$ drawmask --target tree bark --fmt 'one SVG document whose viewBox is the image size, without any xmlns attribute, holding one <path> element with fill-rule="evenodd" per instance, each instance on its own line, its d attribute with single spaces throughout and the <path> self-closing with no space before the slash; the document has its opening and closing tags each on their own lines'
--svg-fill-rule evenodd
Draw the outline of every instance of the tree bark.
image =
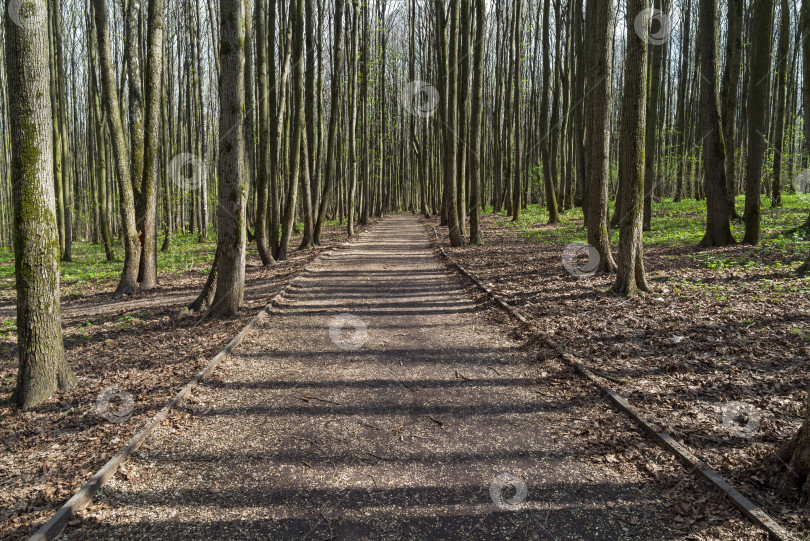
<svg viewBox="0 0 810 541">
<path fill-rule="evenodd" d="M 736 124 L 735 119 L 737 104 L 737 92 L 740 75 L 743 35 L 742 23 L 743 15 L 743 0 L 727 0 L 728 5 L 727 18 L 727 36 L 725 52 L 726 59 L 721 90 L 721 119 L 726 151 L 726 161 L 725 166 L 728 191 L 728 197 L 730 214 L 733 219 L 740 219 L 736 209 Z"/>
<path fill-rule="evenodd" d="M 314 242 L 319 245 L 322 228 L 326 215 L 326 211 L 330 196 L 334 188 L 336 172 L 337 134 L 337 128 L 340 115 L 340 76 L 342 72 L 343 56 L 343 28 L 342 24 L 343 0 L 335 0 L 334 24 L 335 28 L 334 33 L 334 59 L 330 86 L 331 100 L 330 115 L 327 138 L 326 177 L 324 183 L 324 188 L 314 229 Z"/>
<path fill-rule="evenodd" d="M 481 161 L 482 143 L 481 130 L 483 103 L 484 54 L 486 49 L 486 29 L 485 14 L 486 0 L 475 0 L 475 27 L 472 96 L 471 111 L 471 137 L 470 192 L 470 244 L 481 245 L 483 241 L 480 225 L 481 169 Z"/>
<path fill-rule="evenodd" d="M 655 165 L 656 155 L 659 94 L 661 80 L 662 58 L 661 54 L 665 45 L 657 41 L 648 45 L 649 79 L 650 87 L 646 108 L 645 176 L 644 182 L 645 190 L 644 195 L 643 230 L 651 229 L 653 191 L 655 180 Z M 660 12 L 662 5 L 661 0 L 654 0 L 654 10 Z"/>
<path fill-rule="evenodd" d="M 784 480 L 784 484 L 791 492 L 796 491 L 800 500 L 807 505 L 810 501 L 810 391 L 807 400 L 805 421 L 796 436 L 779 451 L 779 457 L 783 463 L 788 465 Z M 810 264 L 809 256 L 805 265 Z"/>
<path fill-rule="evenodd" d="M 681 53 L 681 64 L 679 74 L 679 83 L 676 116 L 676 138 L 677 142 L 675 147 L 676 157 L 678 161 L 676 176 L 676 190 L 673 202 L 680 202 L 685 195 L 684 182 L 687 143 L 686 132 L 686 117 L 687 113 L 686 98 L 689 81 L 689 50 L 690 46 L 689 31 L 691 27 L 691 0 L 686 0 L 686 6 L 683 17 Z"/>
<path fill-rule="evenodd" d="M 113 68 L 106 0 L 93 0 L 99 59 L 99 67 L 103 100 L 111 141 L 119 190 L 121 222 L 125 255 L 124 266 L 118 286 L 114 294 L 115 299 L 133 293 L 137 286 L 140 252 L 135 211 L 133 189 L 130 174 L 130 158 L 124 134 Z"/>
<path fill-rule="evenodd" d="M 779 34 L 779 42 L 776 54 L 776 100 L 774 124 L 774 144 L 772 190 L 772 208 L 782 207 L 781 189 L 784 142 L 787 78 L 788 74 L 788 58 L 790 54 L 790 31 L 791 27 L 790 12 L 790 7 L 787 0 L 781 0 L 781 26 Z"/>
<path fill-rule="evenodd" d="M 559 224 L 559 217 L 555 189 L 555 181 L 552 177 L 550 150 L 550 128 L 548 119 L 549 99 L 550 68 L 549 37 L 549 18 L 550 4 L 549 0 L 544 0 L 543 11 L 542 36 L 543 44 L 543 86 L 540 110 L 540 123 L 541 153 L 543 165 L 543 173 L 545 186 L 546 204 L 549 215 L 548 224 Z"/>
<path fill-rule="evenodd" d="M 588 233 L 588 242 L 598 250 L 600 257 L 598 272 L 614 272 L 617 267 L 612 254 L 608 226 L 608 184 L 610 172 L 610 110 L 612 83 L 612 56 L 614 25 L 614 0 L 588 0 L 586 7 L 586 27 L 591 29 L 593 33 L 585 54 L 586 87 L 585 96 L 585 134 L 587 141 L 585 148 L 586 157 L 585 166 L 587 197 L 584 210 L 588 213 L 587 227 Z"/>
<path fill-rule="evenodd" d="M 222 0 L 220 23 L 220 63 L 221 75 L 219 85 L 220 100 L 218 186 L 217 239 L 218 259 L 215 296 L 209 313 L 214 316 L 231 316 L 236 314 L 243 299 L 245 270 L 246 217 L 245 206 L 248 184 L 244 165 L 246 161 L 245 121 L 243 116 L 245 109 L 245 9 L 243 0 Z"/>
<path fill-rule="evenodd" d="M 622 126 L 619 161 L 619 181 L 622 185 L 621 204 L 618 271 L 613 291 L 626 296 L 649 291 L 644 268 L 642 234 L 644 181 L 644 162 L 645 124 L 647 81 L 647 35 L 638 36 L 633 28 L 636 15 L 649 10 L 649 0 L 628 0 L 626 20 L 626 43 L 624 92 L 622 106 Z"/>
<path fill-rule="evenodd" d="M 295 219 L 298 193 L 298 179 L 301 163 L 301 145 L 305 144 L 303 133 L 305 127 L 304 118 L 303 56 L 304 36 L 304 0 L 293 0 L 290 10 L 291 24 L 293 28 L 292 54 L 293 70 L 293 108 L 290 115 L 290 129 L 292 136 L 289 147 L 289 180 L 282 224 L 282 234 L 279 249 L 278 260 L 286 260 L 286 254 Z"/>
<path fill-rule="evenodd" d="M 699 47 L 702 79 L 700 101 L 700 138 L 703 142 L 704 183 L 707 203 L 707 221 L 706 232 L 700 243 L 702 247 L 723 246 L 735 243 L 730 227 L 730 215 L 726 175 L 726 158 L 719 109 L 717 88 L 718 40 L 717 19 L 718 11 L 717 0 L 700 0 L 699 27 Z"/>
<path fill-rule="evenodd" d="M 347 235 L 350 237 L 354 235 L 355 201 L 357 186 L 358 167 L 357 160 L 356 137 L 357 113 L 358 67 L 359 0 L 353 0 L 352 5 L 351 57 L 350 72 L 349 121 L 348 139 L 349 153 L 349 180 L 347 210 Z"/>
<path fill-rule="evenodd" d="M 142 239 L 142 248 L 140 264 L 140 280 L 139 289 L 146 290 L 153 288 L 157 285 L 156 219 L 157 197 L 160 168 L 161 110 L 164 34 L 164 0 L 150 0 L 148 10 L 148 47 L 146 75 L 146 109 L 145 114 L 143 179 L 139 201 L 140 207 L 138 214 Z"/>
<path fill-rule="evenodd" d="M 28 24 L 16 25 L 8 14 L 5 18 L 5 59 L 8 77 L 10 134 L 12 154 L 11 171 L 14 224 L 15 283 L 17 294 L 17 320 L 19 369 L 11 402 L 27 410 L 47 399 L 53 392 L 70 388 L 77 382 L 65 356 L 62 336 L 60 307 L 59 240 L 57 228 L 53 162 L 52 112 L 49 85 L 47 10 L 46 0 L 33 0 L 25 4 L 26 12 L 19 15 L 26 18 Z"/>
<path fill-rule="evenodd" d="M 745 234 L 743 242 L 755 245 L 759 243 L 761 238 L 760 223 L 760 202 L 761 180 L 767 143 L 768 121 L 767 117 L 770 98 L 770 45 L 774 4 L 774 0 L 754 0 L 754 7 L 750 59 L 750 69 L 748 105 L 748 152 L 746 178 L 745 219 Z"/>
<path fill-rule="evenodd" d="M 255 192 L 256 202 L 255 237 L 258 252 L 263 265 L 270 265 L 276 263 L 268 244 L 268 186 L 270 182 L 270 154 L 276 150 L 271 145 L 270 134 L 271 130 L 270 119 L 269 85 L 268 68 L 268 41 L 266 4 L 268 0 L 257 0 L 256 9 L 258 79 L 258 103 L 259 125 L 258 129 L 259 147 L 258 167 Z"/>
</svg>

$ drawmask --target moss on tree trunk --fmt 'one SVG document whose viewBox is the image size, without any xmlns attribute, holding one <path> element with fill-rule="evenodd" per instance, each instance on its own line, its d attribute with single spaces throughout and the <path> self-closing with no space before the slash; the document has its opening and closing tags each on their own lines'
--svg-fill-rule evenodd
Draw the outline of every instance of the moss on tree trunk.
<svg viewBox="0 0 810 541">
<path fill-rule="evenodd" d="M 13 403 L 28 409 L 47 399 L 53 392 L 74 386 L 76 380 L 65 357 L 62 335 L 59 290 L 60 283 L 59 268 L 60 247 L 56 220 L 51 99 L 49 83 L 47 14 L 46 0 L 33 0 L 25 5 L 29 19 L 40 24 L 18 25 L 6 16 L 6 59 L 9 81 L 10 130 L 12 153 L 12 181 L 14 216 L 14 239 L 19 368 L 16 387 L 12 397 Z"/>
</svg>

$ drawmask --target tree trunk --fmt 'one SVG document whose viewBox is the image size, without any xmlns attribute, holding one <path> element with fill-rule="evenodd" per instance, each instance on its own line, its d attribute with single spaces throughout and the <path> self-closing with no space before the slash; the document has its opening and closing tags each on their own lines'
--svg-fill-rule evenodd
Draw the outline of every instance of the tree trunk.
<svg viewBox="0 0 810 541">
<path fill-rule="evenodd" d="M 355 201 L 357 186 L 358 167 L 357 160 L 356 137 L 357 113 L 358 67 L 359 0 L 353 0 L 352 7 L 351 56 L 350 72 L 349 120 L 348 140 L 349 154 L 349 180 L 347 210 L 347 233 L 350 238 L 354 234 Z"/>
<path fill-rule="evenodd" d="M 258 124 L 259 154 L 255 196 L 256 202 L 255 237 L 258 252 L 263 265 L 270 265 L 276 263 L 268 244 L 268 186 L 270 182 L 270 154 L 276 150 L 271 147 L 270 133 L 271 129 L 270 118 L 268 63 L 268 41 L 266 4 L 268 0 L 257 0 L 256 9 L 258 80 L 258 111 L 259 117 Z"/>
<path fill-rule="evenodd" d="M 774 4 L 774 0 L 754 0 L 753 25 L 750 56 L 750 69 L 748 105 L 748 152 L 746 178 L 745 219 L 745 234 L 743 242 L 755 245 L 760 242 L 760 204 L 761 180 L 767 143 L 769 98 L 770 92 L 770 45 Z"/>
<path fill-rule="evenodd" d="M 776 54 L 776 100 L 774 126 L 774 144 L 772 190 L 772 208 L 782 207 L 781 191 L 782 168 L 784 144 L 786 93 L 788 69 L 788 58 L 790 54 L 790 8 L 787 0 L 781 0 L 781 26 L 779 34 L 779 42 Z"/>
<path fill-rule="evenodd" d="M 802 92 L 802 107 L 805 113 L 804 114 L 803 132 L 804 136 L 804 160 L 803 167 L 806 168 L 810 165 L 810 113 L 810 84 L 807 83 L 810 81 L 810 0 L 803 0 L 801 5 L 800 28 L 803 60 L 802 65 L 802 79 L 804 82 Z M 804 229 L 810 229 L 810 213 L 803 226 Z M 810 257 L 805 265 L 807 268 L 810 264 Z"/>
<path fill-rule="evenodd" d="M 439 55 L 439 68 L 440 78 L 443 82 L 443 87 L 440 91 L 442 96 L 440 100 L 443 123 L 442 129 L 443 139 L 444 179 L 443 183 L 444 191 L 443 211 L 445 214 L 449 231 L 450 242 L 452 246 L 461 246 L 464 242 L 461 232 L 456 202 L 457 195 L 456 176 L 456 154 L 457 150 L 455 136 L 457 125 L 457 75 L 459 0 L 450 0 L 450 17 L 449 44 L 446 28 L 443 0 L 436 0 L 437 36 Z"/>
<path fill-rule="evenodd" d="M 337 128 L 340 116 L 340 76 L 342 72 L 343 56 L 343 31 L 342 22 L 343 0 L 335 0 L 334 27 L 335 25 L 334 44 L 335 49 L 331 83 L 330 81 L 331 103 L 327 139 L 326 176 L 313 236 L 316 244 L 320 244 L 320 237 L 329 199 L 335 184 L 337 144 Z"/>
<path fill-rule="evenodd" d="M 691 0 L 686 0 L 682 30 L 681 65 L 679 73 L 679 84 L 676 111 L 677 116 L 675 129 L 677 142 L 675 147 L 676 157 L 678 161 L 676 176 L 676 190 L 673 202 L 680 202 L 685 195 L 684 177 L 687 148 L 686 127 L 686 96 L 689 83 L 689 50 L 690 46 L 689 31 L 691 27 Z"/>
<path fill-rule="evenodd" d="M 737 104 L 737 92 L 740 75 L 743 35 L 742 23 L 743 15 L 743 0 L 728 0 L 727 35 L 725 53 L 726 58 L 721 91 L 721 117 L 726 153 L 726 161 L 725 166 L 728 190 L 728 197 L 730 214 L 733 219 L 740 219 L 736 209 L 736 124 L 735 120 Z"/>
<path fill-rule="evenodd" d="M 665 46 L 660 40 L 651 40 L 648 46 L 649 75 L 650 87 L 646 109 L 645 175 L 644 183 L 645 189 L 644 195 L 643 230 L 649 230 L 651 227 L 653 190 L 655 182 L 655 162 L 656 156 L 659 92 L 661 80 L 662 58 L 662 53 Z M 662 0 L 654 0 L 654 13 L 661 13 Z M 663 24 L 660 20 L 658 24 Z"/>
<path fill-rule="evenodd" d="M 237 314 L 244 295 L 246 218 L 245 205 L 248 186 L 245 169 L 246 157 L 245 124 L 243 115 L 245 110 L 245 54 L 243 46 L 245 38 L 245 9 L 243 0 L 222 0 L 220 23 L 220 63 L 221 75 L 219 85 L 220 106 L 218 178 L 217 247 L 218 259 L 215 296 L 209 312 L 214 316 L 231 316 Z"/>
<path fill-rule="evenodd" d="M 628 0 L 626 20 L 626 39 L 625 72 L 619 164 L 619 182 L 623 185 L 621 206 L 618 268 L 614 291 L 626 296 L 649 291 L 644 270 L 642 233 L 644 176 L 644 157 L 647 78 L 647 35 L 638 36 L 633 27 L 636 15 L 645 11 L 649 13 L 649 0 Z"/>
<path fill-rule="evenodd" d="M 98 49 L 103 101 L 109 129 L 119 190 L 121 222 L 125 254 L 124 266 L 118 286 L 114 294 L 115 299 L 130 294 L 136 290 L 139 266 L 140 249 L 136 224 L 133 189 L 130 176 L 130 158 L 121 121 L 121 115 L 113 68 L 106 0 L 93 0 Z"/>
<path fill-rule="evenodd" d="M 587 198 L 584 211 L 588 213 L 587 227 L 588 233 L 588 242 L 598 250 L 600 257 L 598 272 L 614 272 L 617 266 L 612 256 L 608 226 L 608 184 L 610 172 L 610 110 L 612 83 L 612 54 L 614 27 L 614 0 L 588 0 L 586 7 L 586 27 L 591 29 L 593 33 L 585 54 L 585 69 L 587 73 L 587 87 L 585 93 L 585 134 L 587 141 L 585 148 L 586 158 L 585 167 Z"/>
<path fill-rule="evenodd" d="M 788 467 L 783 482 L 790 492 L 797 491 L 799 499 L 807 505 L 810 501 L 810 393 L 808 393 L 805 422 L 795 437 L 779 451 L 779 457 Z M 805 265 L 810 264 L 809 256 Z"/>
<path fill-rule="evenodd" d="M 471 115 L 471 141 L 470 188 L 471 192 L 470 203 L 470 244 L 481 245 L 483 241 L 480 225 L 481 167 L 482 138 L 481 131 L 483 100 L 483 85 L 485 42 L 486 38 L 485 17 L 486 0 L 475 0 L 475 31 L 472 92 Z"/>
<path fill-rule="evenodd" d="M 13 403 L 27 410 L 47 399 L 53 392 L 70 388 L 76 381 L 65 356 L 62 336 L 60 307 L 59 240 L 57 228 L 52 146 L 53 140 L 49 86 L 47 11 L 46 0 L 32 0 L 26 4 L 26 24 L 15 25 L 10 16 L 5 16 L 5 59 L 8 77 L 10 134 L 12 153 L 11 172 L 14 221 L 15 284 L 17 293 L 17 321 L 19 366 L 16 386 L 12 396 Z"/>
<path fill-rule="evenodd" d="M 305 143 L 303 133 L 305 127 L 304 116 L 303 60 L 304 32 L 304 0 L 293 0 L 290 10 L 291 23 L 293 27 L 292 55 L 293 69 L 293 108 L 290 113 L 290 131 L 293 137 L 290 142 L 289 161 L 290 167 L 286 201 L 282 223 L 282 233 L 279 250 L 278 260 L 286 260 L 286 254 L 295 219 L 297 203 L 299 174 L 301 162 L 301 146 Z"/>
<path fill-rule="evenodd" d="M 164 0 L 150 0 L 148 10 L 148 62 L 146 70 L 146 109 L 145 114 L 143 179 L 139 201 L 140 209 L 138 213 L 142 238 L 142 248 L 139 274 L 141 279 L 139 286 L 140 290 L 148 290 L 157 286 L 156 216 L 158 184 L 160 172 L 161 107 L 164 36 L 163 26 Z"/>
<path fill-rule="evenodd" d="M 514 107 L 513 111 L 514 125 L 514 147 L 515 165 L 513 171 L 512 200 L 512 221 L 518 221 L 521 199 L 522 157 L 521 124 L 521 86 L 522 74 L 520 61 L 521 57 L 521 31 L 522 27 L 521 6 L 520 0 L 515 0 L 513 17 L 514 21 L 514 36 L 513 77 Z"/>
<path fill-rule="evenodd" d="M 704 183 L 707 203 L 707 221 L 706 232 L 700 243 L 702 247 L 723 246 L 735 243 L 730 227 L 730 215 L 727 188 L 725 151 L 719 109 L 717 87 L 718 42 L 717 17 L 718 13 L 717 0 L 700 0 L 699 27 L 699 45 L 702 79 L 700 101 L 700 138 L 703 142 Z"/>
<path fill-rule="evenodd" d="M 549 18 L 550 4 L 549 0 L 544 0 L 542 29 L 543 51 L 543 86 L 541 103 L 540 107 L 541 153 L 543 165 L 543 173 L 545 185 L 546 204 L 549 215 L 548 224 L 559 224 L 559 217 L 555 189 L 555 181 L 552 177 L 549 137 L 550 129 L 548 118 L 549 100 L 550 66 L 549 41 Z"/>
</svg>

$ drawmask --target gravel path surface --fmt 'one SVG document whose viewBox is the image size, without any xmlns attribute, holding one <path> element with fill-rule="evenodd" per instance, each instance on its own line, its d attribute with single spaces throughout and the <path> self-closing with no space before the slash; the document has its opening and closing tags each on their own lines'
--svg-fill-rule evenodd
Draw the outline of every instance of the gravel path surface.
<svg viewBox="0 0 810 541">
<path fill-rule="evenodd" d="M 671 539 L 690 533 L 690 539 L 756 538 L 757 532 L 737 517 L 722 517 L 699 532 L 671 521 L 672 487 L 700 486 L 647 440 L 625 419 L 551 354 L 513 331 L 514 325 L 488 303 L 479 301 L 436 260 L 425 230 L 416 217 L 398 214 L 381 221 L 352 246 L 314 263 L 285 296 L 284 301 L 192 397 L 183 411 L 160 429 L 102 492 L 96 502 L 76 518 L 63 536 L 72 539 Z M 624 460 L 646 462 L 650 475 L 624 475 Z M 718 504 L 714 496 L 702 493 L 703 505 Z"/>
</svg>

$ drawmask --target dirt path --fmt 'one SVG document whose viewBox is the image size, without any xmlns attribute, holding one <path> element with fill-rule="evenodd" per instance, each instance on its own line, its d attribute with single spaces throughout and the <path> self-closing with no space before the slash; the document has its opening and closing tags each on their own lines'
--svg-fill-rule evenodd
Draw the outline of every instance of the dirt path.
<svg viewBox="0 0 810 541">
<path fill-rule="evenodd" d="M 184 414 L 190 422 L 165 424 L 65 534 L 72 539 L 670 539 L 698 533 L 691 539 L 758 538 L 757 531 L 732 514 L 707 516 L 726 507 L 649 442 L 595 393 L 540 347 L 510 333 L 509 321 L 485 302 L 480 303 L 435 260 L 425 229 L 415 217 L 399 215 L 383 220 L 349 248 L 315 264 L 292 288 L 284 303 L 192 397 Z M 675 524 L 669 509 L 683 495 L 697 503 L 704 520 Z M 625 468 L 627 463 L 647 464 L 648 474 Z"/>
</svg>

